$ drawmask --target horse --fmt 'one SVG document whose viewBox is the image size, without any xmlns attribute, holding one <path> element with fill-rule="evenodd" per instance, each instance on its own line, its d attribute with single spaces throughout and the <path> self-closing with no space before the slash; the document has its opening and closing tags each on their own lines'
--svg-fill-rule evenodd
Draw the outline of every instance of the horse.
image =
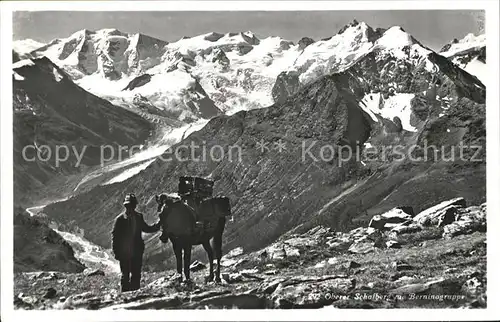
<svg viewBox="0 0 500 322">
<path fill-rule="evenodd" d="M 175 254 L 177 267 L 177 273 L 182 277 L 182 268 L 184 268 L 185 281 L 190 282 L 191 249 L 193 245 L 202 245 L 207 253 L 209 262 L 209 274 L 206 278 L 206 281 L 214 281 L 217 283 L 221 283 L 220 272 L 220 263 L 222 255 L 222 237 L 226 222 L 226 216 L 230 216 L 230 206 L 228 197 L 216 197 L 204 200 L 199 203 L 196 210 L 185 201 L 171 195 L 163 193 L 159 196 L 155 195 L 156 202 L 158 203 L 158 210 L 160 222 L 163 233 L 160 239 L 165 243 L 170 239 Z M 217 261 L 217 265 L 214 280 L 214 256 Z"/>
</svg>

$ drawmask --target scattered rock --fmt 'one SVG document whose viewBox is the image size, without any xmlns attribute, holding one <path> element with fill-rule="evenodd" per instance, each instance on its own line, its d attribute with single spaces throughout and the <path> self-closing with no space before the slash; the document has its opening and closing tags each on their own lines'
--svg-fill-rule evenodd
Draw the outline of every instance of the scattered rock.
<svg viewBox="0 0 500 322">
<path fill-rule="evenodd" d="M 84 275 L 87 276 L 105 276 L 105 272 L 100 269 L 87 269 L 84 271 Z"/>
<path fill-rule="evenodd" d="M 266 298 L 266 297 L 253 294 L 226 294 L 205 299 L 199 302 L 189 303 L 181 308 L 190 309 L 202 308 L 217 309 L 263 309 L 270 308 L 271 304 Z"/>
<path fill-rule="evenodd" d="M 134 310 L 143 309 L 163 309 L 179 307 L 183 303 L 182 298 L 177 295 L 168 296 L 150 299 L 142 301 L 125 303 L 108 307 L 107 309 L 113 310 L 124 309 L 136 309 Z"/>
<path fill-rule="evenodd" d="M 237 257 L 243 254 L 243 248 L 241 247 L 237 247 L 228 252 L 225 256 L 227 258 L 232 258 Z"/>
<path fill-rule="evenodd" d="M 441 279 L 436 279 L 425 282 L 419 283 L 415 283 L 402 286 L 392 290 L 388 292 L 391 294 L 397 294 L 401 295 L 416 294 L 460 294 L 460 285 L 455 281 L 450 279 L 440 278 Z"/>
<path fill-rule="evenodd" d="M 146 285 L 145 288 L 155 289 L 164 288 L 168 286 L 172 282 L 171 278 L 176 275 L 174 274 L 171 276 L 166 276 L 159 278 L 152 282 Z"/>
<path fill-rule="evenodd" d="M 239 265 L 248 261 L 248 259 L 244 258 L 236 259 L 232 258 L 224 260 L 223 258 L 221 261 L 221 266 L 226 267 L 236 267 Z"/>
<path fill-rule="evenodd" d="M 422 230 L 421 226 L 413 222 L 411 222 L 407 224 L 405 222 L 404 226 L 403 224 L 393 227 L 390 231 L 389 236 L 396 238 L 399 234 L 400 235 L 411 233 L 414 233 Z"/>
<path fill-rule="evenodd" d="M 348 250 L 349 251 L 353 253 L 360 254 L 365 254 L 374 251 L 374 244 L 371 242 L 356 242 L 350 246 Z"/>
<path fill-rule="evenodd" d="M 270 282 L 269 284 L 265 283 L 261 284 L 259 287 L 260 290 L 262 290 L 262 292 L 266 294 L 270 294 L 274 292 L 280 283 L 281 283 L 286 280 L 283 278 L 279 279 L 277 279 Z"/>
<path fill-rule="evenodd" d="M 327 261 L 328 264 L 330 265 L 334 265 L 339 263 L 339 259 L 335 257 L 331 257 L 333 258 L 329 258 Z"/>
<path fill-rule="evenodd" d="M 349 269 L 353 269 L 361 267 L 361 264 L 358 263 L 354 261 L 349 261 L 347 265 L 345 266 Z"/>
<path fill-rule="evenodd" d="M 483 283 L 476 277 L 474 277 L 469 279 L 464 283 L 462 287 L 464 291 L 473 296 L 477 295 L 483 291 Z"/>
<path fill-rule="evenodd" d="M 206 265 L 202 263 L 197 260 L 195 260 L 190 266 L 190 270 L 194 272 L 202 270 L 206 268 Z"/>
<path fill-rule="evenodd" d="M 217 289 L 215 290 L 210 290 L 206 291 L 198 290 L 197 293 L 194 294 L 189 297 L 189 301 L 193 302 L 194 301 L 201 301 L 201 300 L 215 296 L 226 294 L 230 293 L 230 290 L 223 290 Z"/>
<path fill-rule="evenodd" d="M 353 242 L 348 240 L 336 239 L 331 239 L 326 242 L 327 246 L 331 249 L 337 251 L 344 251 L 348 249 L 352 244 Z"/>
<path fill-rule="evenodd" d="M 287 244 L 283 243 L 278 243 L 272 245 L 266 249 L 267 258 L 274 260 L 280 259 L 284 259 L 288 257 L 299 257 L 300 253 L 298 249 Z"/>
<path fill-rule="evenodd" d="M 409 264 L 402 261 L 397 261 L 392 263 L 392 267 L 397 271 L 411 270 L 415 268 Z"/>
<path fill-rule="evenodd" d="M 458 272 L 458 269 L 456 268 L 449 268 L 447 269 L 442 273 L 447 274 L 453 274 Z"/>
<path fill-rule="evenodd" d="M 314 238 L 310 237 L 296 237 L 288 239 L 284 242 L 287 246 L 291 246 L 295 248 L 300 248 L 305 249 L 303 248 L 313 247 L 318 245 L 318 240 Z"/>
<path fill-rule="evenodd" d="M 413 213 L 413 209 L 410 207 L 405 207 L 404 209 L 410 213 L 409 214 L 402 209 L 398 207 L 392 209 L 387 212 L 380 215 L 376 215 L 370 220 L 369 227 L 382 230 L 389 230 L 399 225 L 408 222 L 409 224 L 412 220 L 412 216 L 411 213 Z"/>
<path fill-rule="evenodd" d="M 50 287 L 51 288 L 48 288 L 44 296 L 43 297 L 47 299 L 51 299 L 55 298 L 55 297 L 57 293 L 57 292 L 54 288 Z"/>
<path fill-rule="evenodd" d="M 243 275 L 240 273 L 230 273 L 232 274 L 226 273 L 222 273 L 221 276 L 223 280 L 230 284 L 233 283 L 242 282 L 243 280 Z"/>
<path fill-rule="evenodd" d="M 429 208 L 421 212 L 413 218 L 414 221 L 423 226 L 437 226 L 441 217 L 445 214 L 448 208 L 452 207 L 456 209 L 464 208 L 466 206 L 466 202 L 464 198 L 460 197 L 456 198 L 442 202 L 439 204 Z"/>
<path fill-rule="evenodd" d="M 412 281 L 416 279 L 414 277 L 406 276 L 402 276 L 396 280 L 394 281 L 397 283 L 402 283 L 407 284 Z"/>
<path fill-rule="evenodd" d="M 325 260 L 320 262 L 319 262 L 313 267 L 316 268 L 323 268 L 327 265 L 327 261 Z"/>
<path fill-rule="evenodd" d="M 255 274 L 259 272 L 259 269 L 255 267 L 255 268 L 252 269 L 248 269 L 240 270 L 241 275 L 242 274 Z"/>
<path fill-rule="evenodd" d="M 401 248 L 401 244 L 397 241 L 393 240 L 390 240 L 386 242 L 386 247 L 389 248 Z"/>
<path fill-rule="evenodd" d="M 38 302 L 38 299 L 36 297 L 32 296 L 27 296 L 22 293 L 19 293 L 15 300 L 15 303 L 17 306 L 31 308 Z"/>
<path fill-rule="evenodd" d="M 345 294 L 355 288 L 355 280 L 347 278 L 335 278 L 317 282 L 307 282 L 290 285 L 280 283 L 272 295 L 272 299 L 275 305 L 275 308 L 287 309 L 294 308 L 318 308 L 330 304 L 337 299 L 335 296 Z"/>
<path fill-rule="evenodd" d="M 267 270 L 262 273 L 265 275 L 275 275 L 279 272 L 276 270 Z"/>
</svg>

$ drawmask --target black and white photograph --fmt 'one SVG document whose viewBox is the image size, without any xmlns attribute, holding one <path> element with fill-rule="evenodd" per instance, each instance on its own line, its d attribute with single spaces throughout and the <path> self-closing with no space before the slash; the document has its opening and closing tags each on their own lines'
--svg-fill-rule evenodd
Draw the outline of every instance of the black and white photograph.
<svg viewBox="0 0 500 322">
<path fill-rule="evenodd" d="M 399 309 L 432 309 L 450 317 L 488 318 L 498 299 L 495 239 L 499 201 L 498 2 L 488 1 L 425 2 L 384 1 L 254 2 L 169 1 L 145 2 L 121 1 L 46 2 L 8 1 L 2 4 L 2 319 L 27 314 L 65 314 L 66 320 L 97 318 L 115 321 L 128 318 L 177 320 L 222 319 L 273 319 L 281 315 L 287 319 L 351 319 L 349 311 L 390 319 L 429 319 L 432 313 L 398 315 Z"/>
</svg>

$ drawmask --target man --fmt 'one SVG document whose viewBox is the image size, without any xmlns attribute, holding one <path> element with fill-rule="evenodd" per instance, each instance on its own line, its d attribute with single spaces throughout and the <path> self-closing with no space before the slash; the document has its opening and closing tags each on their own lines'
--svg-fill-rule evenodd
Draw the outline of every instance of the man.
<svg viewBox="0 0 500 322">
<path fill-rule="evenodd" d="M 160 228 L 160 223 L 158 222 L 151 227 L 145 222 L 142 214 L 135 211 L 137 204 L 137 197 L 133 194 L 126 194 L 124 201 L 125 211 L 116 217 L 112 233 L 112 248 L 116 259 L 120 262 L 121 276 L 121 288 L 122 292 L 136 290 L 140 288 L 142 262 L 142 258 L 145 246 L 142 237 L 142 232 L 151 233 L 158 231 Z"/>
</svg>

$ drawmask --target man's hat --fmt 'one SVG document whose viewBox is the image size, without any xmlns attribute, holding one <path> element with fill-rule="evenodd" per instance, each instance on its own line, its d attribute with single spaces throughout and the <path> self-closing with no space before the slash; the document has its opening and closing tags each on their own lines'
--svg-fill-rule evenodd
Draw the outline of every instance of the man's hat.
<svg viewBox="0 0 500 322">
<path fill-rule="evenodd" d="M 137 199 L 135 195 L 136 194 L 131 193 L 126 195 L 123 204 L 125 205 L 130 204 L 137 205 Z"/>
</svg>

